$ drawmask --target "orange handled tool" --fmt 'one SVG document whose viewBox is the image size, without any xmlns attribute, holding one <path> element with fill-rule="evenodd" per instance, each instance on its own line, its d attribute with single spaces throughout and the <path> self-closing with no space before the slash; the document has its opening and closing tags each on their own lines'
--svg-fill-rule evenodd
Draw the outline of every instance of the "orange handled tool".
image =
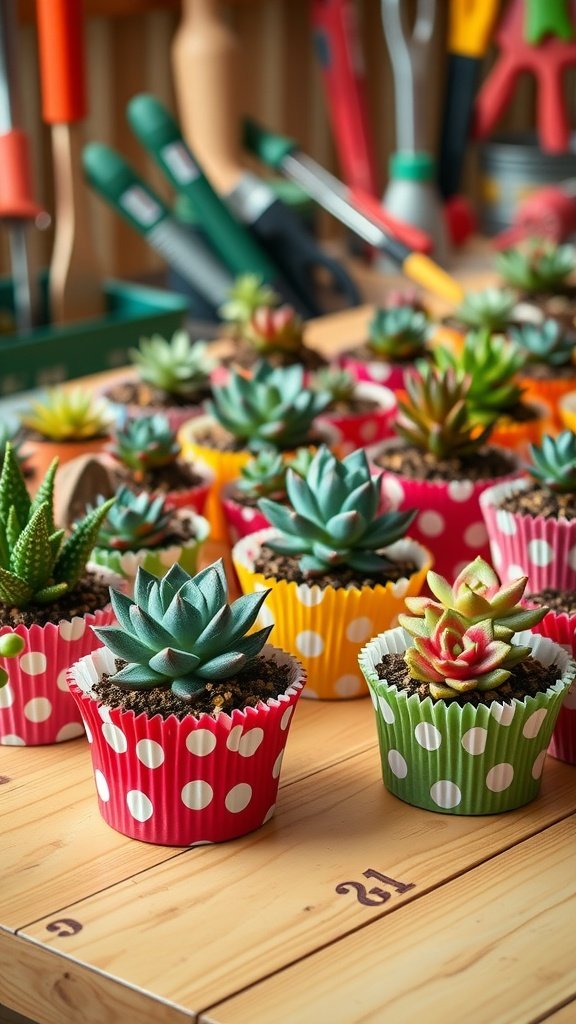
<svg viewBox="0 0 576 1024">
<path fill-rule="evenodd" d="M 52 136 L 55 188 L 55 239 L 50 271 L 50 305 L 52 322 L 61 323 L 101 316 L 105 312 L 101 278 L 93 251 L 87 187 L 83 178 L 81 157 L 83 142 L 80 122 L 86 117 L 85 61 L 83 0 L 36 0 L 39 42 L 43 118 L 52 128 Z"/>
</svg>

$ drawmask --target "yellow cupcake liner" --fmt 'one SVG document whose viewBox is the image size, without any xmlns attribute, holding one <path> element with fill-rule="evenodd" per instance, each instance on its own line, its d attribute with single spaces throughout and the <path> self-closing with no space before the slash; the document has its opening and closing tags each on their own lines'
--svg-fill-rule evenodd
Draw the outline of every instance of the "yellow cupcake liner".
<svg viewBox="0 0 576 1024">
<path fill-rule="evenodd" d="M 572 390 L 561 397 L 559 403 L 558 412 L 564 428 L 576 432 L 576 390 Z"/>
<path fill-rule="evenodd" d="M 562 377 L 543 379 L 538 379 L 526 376 L 520 378 L 519 383 L 524 390 L 524 401 L 535 400 L 547 404 L 550 409 L 550 425 L 554 433 L 563 428 L 559 410 L 559 404 L 564 395 L 574 390 L 576 382 L 576 367 L 572 378 Z"/>
<path fill-rule="evenodd" d="M 253 457 L 247 449 L 236 451 L 224 451 L 204 445 L 196 441 L 198 434 L 204 433 L 215 421 L 209 416 L 199 416 L 181 426 L 178 436 L 184 458 L 194 462 L 199 459 L 208 464 L 214 475 L 213 482 L 208 497 L 204 513 L 211 526 L 211 539 L 228 542 L 228 530 L 220 499 L 221 488 L 226 484 L 238 478 L 242 467 Z"/>
<path fill-rule="evenodd" d="M 515 421 L 506 416 L 502 416 L 497 420 L 490 437 L 490 443 L 513 451 L 524 458 L 528 457 L 530 444 L 539 445 L 543 436 L 550 424 L 550 413 L 548 405 L 541 403 L 531 402 L 537 408 L 539 415 L 536 419 L 521 421 Z"/>
<path fill-rule="evenodd" d="M 243 593 L 249 593 L 271 589 L 254 628 L 273 624 L 269 642 L 297 656 L 304 666 L 309 678 L 302 697 L 330 700 L 355 698 L 368 695 L 368 688 L 358 666 L 358 654 L 361 646 L 372 636 L 397 624 L 398 614 L 405 610 L 404 597 L 420 593 L 432 561 L 432 554 L 415 540 L 402 539 L 385 550 L 392 558 L 413 560 L 418 567 L 413 576 L 373 587 L 349 588 L 320 587 L 313 583 L 300 584 L 262 575 L 254 570 L 254 561 L 262 545 L 278 531 L 266 529 L 243 538 L 232 548 L 232 557 Z"/>
</svg>

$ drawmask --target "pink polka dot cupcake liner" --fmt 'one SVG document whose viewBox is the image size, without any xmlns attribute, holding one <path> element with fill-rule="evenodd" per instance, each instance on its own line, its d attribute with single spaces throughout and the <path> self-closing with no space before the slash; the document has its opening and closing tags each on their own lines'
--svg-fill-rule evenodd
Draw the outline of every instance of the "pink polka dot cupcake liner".
<svg viewBox="0 0 576 1024">
<path fill-rule="evenodd" d="M 393 392 L 404 389 L 404 380 L 406 371 L 413 368 L 413 364 L 390 363 L 383 360 L 365 360 L 349 355 L 342 355 L 338 361 L 340 366 L 352 375 L 357 381 L 380 385 L 384 385 Z"/>
<path fill-rule="evenodd" d="M 508 703 L 494 701 L 490 705 L 460 706 L 453 701 L 420 700 L 417 694 L 408 695 L 378 677 L 376 667 L 386 653 L 403 653 L 413 641 L 403 629 L 397 627 L 373 639 L 360 651 L 359 664 L 368 684 L 375 711 L 384 784 L 391 793 L 409 804 L 436 812 L 457 815 L 478 815 L 504 812 L 526 804 L 538 795 L 548 747 L 563 699 L 576 674 L 576 664 L 567 652 L 550 640 L 527 631 L 517 634 L 513 642 L 531 647 L 533 656 L 543 664 L 557 666 L 558 679 L 545 693 Z"/>
<path fill-rule="evenodd" d="M 499 484 L 489 489 L 482 495 L 480 502 L 490 541 L 492 563 L 504 582 L 524 575 L 528 576 L 527 593 L 540 591 L 546 588 L 562 590 L 574 590 L 576 586 L 576 522 L 562 517 L 558 519 L 514 513 L 500 507 L 507 497 L 527 489 L 531 482 L 525 478 Z"/>
<path fill-rule="evenodd" d="M 229 539 L 232 544 L 243 537 L 266 528 L 270 526 L 269 522 L 258 508 L 243 504 L 234 497 L 234 484 L 228 484 L 223 487 L 220 495 L 222 507 L 226 521 Z"/>
<path fill-rule="evenodd" d="M 208 521 L 201 516 L 187 510 L 187 516 L 192 518 L 195 532 L 195 536 L 185 543 L 169 545 L 155 549 L 145 548 L 134 551 L 122 551 L 95 547 L 91 554 L 91 565 L 108 570 L 133 583 L 138 568 L 142 567 L 160 579 L 173 564 L 177 563 L 189 573 L 194 574 L 197 570 L 198 559 L 201 546 L 211 533 Z"/>
<path fill-rule="evenodd" d="M 397 404 L 393 391 L 386 387 L 368 382 L 358 382 L 354 393 L 357 399 L 377 403 L 377 408 L 360 414 L 337 414 L 324 413 L 318 418 L 319 422 L 328 424 L 334 434 L 333 451 L 341 458 L 353 451 L 376 443 L 385 439 L 391 435 L 392 424 L 396 416 Z"/>
<path fill-rule="evenodd" d="M 263 651 L 280 665 L 289 665 L 289 686 L 277 699 L 215 718 L 209 715 L 163 718 L 105 706 L 93 695 L 93 686 L 105 672 L 114 672 L 115 656 L 104 647 L 81 659 L 68 671 L 68 684 L 83 719 L 89 741 L 100 813 L 109 826 L 127 836 L 146 842 L 177 847 L 220 842 L 239 837 L 262 826 L 274 813 L 282 761 L 294 709 L 305 681 L 301 664 L 284 652 L 268 646 Z"/>
<path fill-rule="evenodd" d="M 393 559 L 410 559 L 418 568 L 413 575 L 382 585 L 358 588 L 320 587 L 312 582 L 299 584 L 265 576 L 254 569 L 254 561 L 262 545 L 277 532 L 270 528 L 241 539 L 232 549 L 232 558 L 243 593 L 249 593 L 271 589 L 254 628 L 272 625 L 271 642 L 294 654 L 304 665 L 308 680 L 303 697 L 330 700 L 339 700 L 367 696 L 368 689 L 357 663 L 359 647 L 376 631 L 397 623 L 397 615 L 405 609 L 404 597 L 420 593 L 431 564 L 431 552 L 409 538 L 398 541 L 385 550 Z"/>
<path fill-rule="evenodd" d="M 0 658 L 0 664 L 8 674 L 8 683 L 0 689 L 0 745 L 27 746 L 58 743 L 83 735 L 84 731 L 81 717 L 69 691 L 66 680 L 67 671 L 74 662 L 98 648 L 101 643 L 91 629 L 92 625 L 109 625 L 115 617 L 109 604 L 104 609 L 55 624 L 19 626 L 14 630 L 25 642 L 24 652 L 17 658 L 9 659 Z M 0 634 L 13 631 L 7 627 L 2 627 Z"/>
<path fill-rule="evenodd" d="M 553 757 L 571 764 L 576 764 L 576 681 L 573 681 L 563 701 L 553 733 L 548 751 Z M 576 658 L 576 614 L 559 613 L 551 609 L 541 622 L 533 626 L 533 632 L 540 634 L 558 644 L 572 656 Z"/>
<path fill-rule="evenodd" d="M 406 510 L 415 507 L 419 512 L 410 527 L 410 535 L 431 550 L 434 561 L 434 570 L 450 580 L 454 579 L 464 566 L 478 555 L 489 561 L 490 553 L 488 534 L 480 507 L 480 495 L 494 484 L 494 479 L 475 482 L 469 480 L 435 481 L 414 480 L 385 470 L 382 477 L 382 493 L 387 506 L 393 509 Z"/>
</svg>

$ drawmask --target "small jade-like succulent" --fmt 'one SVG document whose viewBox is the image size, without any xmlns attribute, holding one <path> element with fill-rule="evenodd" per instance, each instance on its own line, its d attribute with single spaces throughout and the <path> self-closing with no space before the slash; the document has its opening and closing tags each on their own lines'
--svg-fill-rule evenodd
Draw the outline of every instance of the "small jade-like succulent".
<svg viewBox="0 0 576 1024">
<path fill-rule="evenodd" d="M 44 438 L 54 441 L 81 441 L 106 436 L 110 429 L 110 417 L 104 404 L 94 399 L 91 393 L 80 388 L 67 389 L 55 388 L 48 392 L 44 400 L 33 401 L 29 410 L 22 414 L 21 421 L 26 428 L 39 434 Z"/>
<path fill-rule="evenodd" d="M 184 330 L 177 330 L 169 341 L 159 335 L 140 339 L 139 348 L 130 350 L 130 357 L 137 367 L 141 379 L 150 385 L 177 397 L 193 401 L 210 388 L 210 376 L 216 365 L 215 360 L 208 356 L 208 345 L 202 341 L 192 342 L 188 333 Z"/>
<path fill-rule="evenodd" d="M 300 556 L 299 564 L 304 575 L 312 577 L 340 566 L 348 566 L 361 572 L 380 572 L 390 567 L 390 561 L 382 550 L 403 536 L 416 515 L 416 511 L 378 513 L 381 495 L 380 477 L 372 477 L 366 454 L 361 448 L 340 461 L 323 445 L 315 454 L 305 478 L 289 469 L 285 478 L 289 505 L 278 504 L 266 498 L 259 500 L 259 507 L 270 523 L 280 531 L 280 536 L 266 542 L 274 550 L 280 553 Z"/>
<path fill-rule="evenodd" d="M 209 410 L 222 426 L 253 451 L 272 445 L 278 448 L 294 448 L 307 443 L 314 419 L 329 405 L 330 396 L 322 392 L 315 392 L 304 387 L 304 371 L 302 366 L 295 365 L 284 368 L 273 368 L 263 360 L 255 366 L 250 378 L 232 370 L 226 382 L 213 391 L 213 401 L 208 404 Z"/>
<path fill-rule="evenodd" d="M 522 388 L 514 381 L 526 359 L 516 346 L 500 335 L 494 335 L 486 329 L 467 335 L 464 344 L 457 355 L 442 346 L 435 351 L 435 361 L 441 370 L 452 368 L 460 378 L 468 378 L 470 385 L 467 395 L 468 405 L 480 423 L 492 423 L 495 418 L 518 405 L 522 395 Z"/>
<path fill-rule="evenodd" d="M 471 328 L 485 328 L 491 331 L 500 331 L 505 329 L 510 321 L 516 301 L 514 293 L 508 290 L 491 287 L 477 292 L 470 292 L 466 294 L 462 302 L 455 312 L 455 316 L 467 326 Z"/>
<path fill-rule="evenodd" d="M 110 588 L 111 603 L 119 625 L 94 628 L 97 635 L 114 654 L 128 663 L 112 677 L 114 683 L 125 689 L 149 690 L 157 688 L 168 688 L 184 701 L 189 701 L 209 683 L 231 678 L 248 665 L 261 651 L 268 638 L 272 625 L 247 635 L 269 591 L 244 595 L 229 605 L 225 572 L 221 559 L 192 577 L 177 564 L 173 565 L 161 581 L 140 567 L 137 571 L 132 599 Z"/>
<path fill-rule="evenodd" d="M 10 632 L 0 635 L 0 657 L 8 659 L 18 656 L 23 650 L 25 645 L 24 640 L 20 635 L 14 632 Z M 8 682 L 9 678 L 8 674 L 4 668 L 0 667 L 0 689 Z"/>
<path fill-rule="evenodd" d="M 268 306 L 259 306 L 246 323 L 242 335 L 262 356 L 273 353 L 292 354 L 298 353 L 301 349 L 303 344 L 303 325 L 302 320 L 291 305 L 286 304 L 275 309 Z"/>
<path fill-rule="evenodd" d="M 527 467 L 529 472 L 541 485 L 557 493 L 576 493 L 576 434 L 570 430 L 565 430 L 555 437 L 547 435 L 542 440 L 540 446 L 531 445 L 530 448 L 533 464 Z"/>
<path fill-rule="evenodd" d="M 256 310 L 263 308 L 270 308 L 276 306 L 279 301 L 279 296 L 272 288 L 265 284 L 260 276 L 255 274 L 245 274 L 238 277 L 230 291 L 227 301 L 221 306 L 218 312 L 223 320 L 237 325 L 241 328 L 249 321 Z"/>
<path fill-rule="evenodd" d="M 422 363 L 417 369 L 405 375 L 406 400 L 398 402 L 399 412 L 395 425 L 396 432 L 411 444 L 423 451 L 427 451 L 439 459 L 453 457 L 465 457 L 478 450 L 486 441 L 490 434 L 491 424 L 485 425 L 467 402 L 471 384 L 468 376 L 460 376 L 452 369 L 440 370 Z"/>
<path fill-rule="evenodd" d="M 167 418 L 161 414 L 155 414 L 151 416 L 127 419 L 124 424 L 116 428 L 108 450 L 118 461 L 131 470 L 136 480 L 141 479 L 151 470 L 173 464 L 180 454 L 181 448 Z"/>
<path fill-rule="evenodd" d="M 106 518 L 102 521 L 96 540 L 96 546 L 110 550 L 133 551 L 145 548 L 157 548 L 167 541 L 172 531 L 172 513 L 165 509 L 165 496 L 161 495 L 156 496 L 143 492 L 136 494 L 123 485 L 117 492 L 115 503 L 110 507 Z"/>
<path fill-rule="evenodd" d="M 546 293 L 563 287 L 566 283 L 567 279 L 576 269 L 576 249 L 571 245 L 557 245 L 551 241 L 534 239 L 520 247 L 512 248 L 499 254 L 496 263 L 496 268 L 506 283 L 531 294 Z"/>
<path fill-rule="evenodd" d="M 320 370 L 315 374 L 311 384 L 313 389 L 327 392 L 330 396 L 330 405 L 334 405 L 341 402 L 348 403 L 353 400 L 357 386 L 357 382 L 353 376 L 345 370 L 330 366 Z"/>
<path fill-rule="evenodd" d="M 286 492 L 286 475 L 288 467 L 303 477 L 306 474 L 313 458 L 313 454 L 310 448 L 300 448 L 291 457 L 273 448 L 262 449 L 262 450 L 241 469 L 241 477 L 237 483 L 238 489 L 247 497 L 254 499 L 268 497 L 283 498 Z"/>
<path fill-rule="evenodd" d="M 430 327 L 426 314 L 419 308 L 408 305 L 399 305 L 389 308 L 380 308 L 376 310 L 374 317 L 369 325 L 367 345 L 376 356 L 392 362 L 408 362 L 424 355 Z"/>
<path fill-rule="evenodd" d="M 452 585 L 442 576 L 431 570 L 427 574 L 427 584 L 434 597 L 406 597 L 405 604 L 412 616 L 399 615 L 399 623 L 415 636 L 419 629 L 425 629 L 424 617 L 427 610 L 432 609 L 436 612 L 454 611 L 473 624 L 490 619 L 494 623 L 496 639 L 509 640 L 514 632 L 525 629 L 530 629 L 544 617 L 545 612 L 542 608 L 528 609 L 520 605 L 528 580 L 527 576 L 521 577 L 504 586 L 493 568 L 479 556 L 459 573 Z"/>
<path fill-rule="evenodd" d="M 80 521 L 75 524 L 72 534 L 65 539 L 65 531 L 55 527 L 53 509 L 54 482 L 58 460 L 53 461 L 33 499 L 29 495 L 22 473 L 10 444 L 8 443 L 0 477 L 0 600 L 8 605 L 23 608 L 30 604 L 50 604 L 72 590 L 82 575 L 101 523 L 114 504 L 114 498 L 90 512 Z"/>
<path fill-rule="evenodd" d="M 511 339 L 525 355 L 526 362 L 544 364 L 554 367 L 568 366 L 574 362 L 576 351 L 576 335 L 568 332 L 557 319 L 548 318 L 538 325 L 528 323 L 511 329 L 509 333 Z"/>
</svg>

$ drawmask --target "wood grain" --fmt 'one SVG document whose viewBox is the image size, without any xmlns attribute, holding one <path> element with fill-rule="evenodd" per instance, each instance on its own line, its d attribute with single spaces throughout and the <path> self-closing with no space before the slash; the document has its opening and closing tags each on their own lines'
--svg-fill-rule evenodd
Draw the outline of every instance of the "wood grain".
<svg viewBox="0 0 576 1024">
<path fill-rule="evenodd" d="M 362 927 L 462 873 L 464 890 L 471 896 L 476 884 L 465 876 L 469 870 L 576 810 L 573 770 L 551 759 L 546 767 L 543 796 L 528 807 L 504 815 L 489 817 L 456 817 L 436 815 L 405 806 L 382 787 L 377 753 L 373 748 L 284 788 L 276 816 L 266 828 L 225 846 L 197 848 L 72 905 L 63 914 L 81 923 L 83 929 L 63 939 L 47 930 L 52 918 L 45 918 L 21 930 L 23 934 L 46 946 L 65 951 L 80 961 L 120 977 L 136 987 L 146 986 L 163 998 L 196 1012 Z M 344 893 L 335 891 L 338 884 L 356 881 L 381 891 L 369 896 L 372 905 L 361 905 L 351 884 Z M 365 877 L 362 873 L 371 869 L 413 887 L 403 892 Z M 426 959 L 429 951 L 412 930 L 412 943 Z M 190 958 L 186 937 L 202 935 Z M 299 1020 L 300 1005 L 285 1012 L 291 1021 Z M 331 1020 L 330 1013 L 319 1013 L 315 1020 Z M 304 1000 L 310 998 L 311 983 L 307 983 Z M 457 934 L 463 935 L 456 911 Z M 268 1020 L 276 1020 L 268 1005 Z"/>
<path fill-rule="evenodd" d="M 341 1024 L 393 1021 L 397 1024 L 412 1024 L 423 1016 L 430 1022 L 466 1020 L 467 1024 L 511 1024 L 540 1020 L 560 1001 L 575 997 L 576 985 L 573 951 L 574 917 L 576 913 L 576 819 L 571 817 L 384 919 L 378 921 L 223 1004 L 215 1006 L 201 1020 L 223 1024 L 263 1024 L 272 1020 L 277 1024 L 315 1024 L 319 1021 Z"/>
</svg>

